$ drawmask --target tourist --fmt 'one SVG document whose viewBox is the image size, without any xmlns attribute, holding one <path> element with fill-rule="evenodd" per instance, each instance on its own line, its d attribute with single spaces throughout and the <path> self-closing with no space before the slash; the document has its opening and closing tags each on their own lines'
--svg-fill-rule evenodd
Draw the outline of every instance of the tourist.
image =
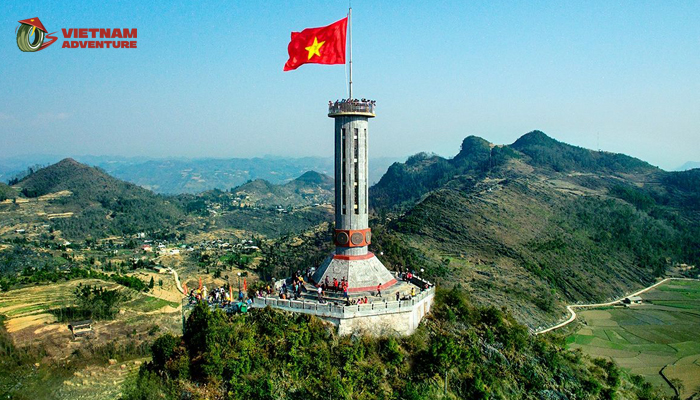
<svg viewBox="0 0 700 400">
<path fill-rule="evenodd" d="M 397 291 L 396 294 L 396 301 L 399 301 L 400 299 L 400 292 Z"/>
<path fill-rule="evenodd" d="M 382 297 L 381 290 L 381 283 L 379 283 L 377 287 L 377 295 L 378 297 Z"/>
</svg>

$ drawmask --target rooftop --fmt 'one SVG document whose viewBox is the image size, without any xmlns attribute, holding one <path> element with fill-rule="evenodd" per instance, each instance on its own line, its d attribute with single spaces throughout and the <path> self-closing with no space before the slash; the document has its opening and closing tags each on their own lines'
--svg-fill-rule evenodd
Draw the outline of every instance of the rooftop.
<svg viewBox="0 0 700 400">
<path fill-rule="evenodd" d="M 359 100 L 355 99 L 351 100 L 344 100 L 338 100 L 334 102 L 329 101 L 329 117 L 333 117 L 347 115 L 358 115 L 370 117 L 375 117 L 375 101 L 364 99 Z"/>
</svg>

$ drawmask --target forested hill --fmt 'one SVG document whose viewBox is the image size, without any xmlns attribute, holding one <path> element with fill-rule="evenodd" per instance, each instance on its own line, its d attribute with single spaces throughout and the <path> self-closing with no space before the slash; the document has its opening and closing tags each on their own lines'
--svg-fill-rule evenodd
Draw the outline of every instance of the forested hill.
<svg viewBox="0 0 700 400">
<path fill-rule="evenodd" d="M 494 307 L 475 307 L 461 290 L 438 291 L 431 312 L 413 335 L 406 337 L 389 336 L 378 338 L 360 335 L 337 336 L 328 324 L 313 316 L 287 313 L 270 308 L 256 309 L 246 315 L 227 316 L 220 309 L 213 312 L 202 301 L 195 307 L 184 326 L 184 336 L 163 335 L 152 346 L 152 360 L 141 367 L 136 378 L 128 381 L 123 392 L 123 399 L 207 398 L 212 399 L 335 399 L 360 400 L 404 399 L 408 400 L 447 399 L 605 399 L 654 400 L 662 398 L 651 385 L 638 376 L 631 376 L 603 358 L 592 360 L 578 352 L 565 350 L 562 343 L 551 337 L 531 335 L 506 312 Z"/>
<path fill-rule="evenodd" d="M 50 195 L 50 202 L 60 207 L 61 213 L 73 213 L 72 217 L 53 219 L 54 227 L 70 238 L 103 237 L 112 234 L 125 234 L 143 231 L 157 231 L 170 229 L 182 219 L 183 215 L 182 211 L 165 198 L 133 184 L 118 180 L 96 168 L 87 166 L 68 158 L 48 167 L 37 170 L 24 178 L 13 186 L 24 197 L 31 199 Z"/>
<path fill-rule="evenodd" d="M 430 272 L 444 282 L 466 284 L 476 299 L 485 303 L 509 306 L 520 320 L 533 327 L 564 313 L 563 304 L 576 301 L 599 301 L 618 296 L 652 282 L 657 277 L 673 271 L 678 263 L 700 265 L 700 170 L 666 172 L 629 156 L 589 150 L 561 143 L 537 130 L 523 136 L 511 145 L 497 146 L 475 136 L 465 138 L 459 153 L 451 159 L 425 154 L 413 155 L 405 164 L 395 163 L 378 184 L 370 189 L 371 203 L 380 214 L 392 216 L 386 235 L 375 234 L 376 246 L 388 256 L 391 264 L 408 265 L 427 264 Z"/>
<path fill-rule="evenodd" d="M 0 201 L 4 201 L 3 200 L 15 198 L 17 194 L 15 190 L 7 185 L 3 183 L 0 183 Z"/>
<path fill-rule="evenodd" d="M 308 171 L 299 177 L 291 181 L 284 184 L 278 185 L 273 184 L 265 180 L 260 179 L 249 182 L 231 190 L 232 194 L 239 197 L 247 199 L 246 202 L 267 207 L 271 206 L 294 207 L 309 205 L 316 203 L 323 203 L 330 202 L 333 196 L 334 186 L 334 181 L 330 176 L 313 171 Z"/>
<path fill-rule="evenodd" d="M 512 159 L 524 159 L 525 163 L 533 167 L 541 168 L 545 172 L 582 172 L 598 174 L 604 173 L 613 175 L 628 174 L 644 174 L 663 173 L 663 171 L 643 161 L 623 154 L 595 151 L 562 143 L 539 131 L 533 131 L 524 135 L 510 145 L 496 146 L 479 137 L 471 136 L 464 139 L 459 153 L 451 159 L 425 153 L 420 153 L 411 157 L 404 163 L 393 163 L 380 181 L 370 189 L 372 206 L 376 209 L 385 209 L 403 205 L 411 205 L 426 193 L 443 185 L 457 176 L 466 174 L 471 177 L 482 176 Z"/>
<path fill-rule="evenodd" d="M 529 163 L 562 172 L 569 171 L 600 173 L 604 172 L 616 174 L 627 173 L 647 173 L 661 170 L 641 160 L 623 154 L 595 151 L 559 142 L 540 131 L 534 131 L 524 135 L 514 142 L 510 147 L 529 156 Z"/>
</svg>

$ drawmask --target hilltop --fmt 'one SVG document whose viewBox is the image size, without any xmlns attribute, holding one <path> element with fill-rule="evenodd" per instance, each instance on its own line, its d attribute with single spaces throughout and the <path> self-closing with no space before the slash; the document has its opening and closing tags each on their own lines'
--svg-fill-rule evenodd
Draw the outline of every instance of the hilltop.
<svg viewBox="0 0 700 400">
<path fill-rule="evenodd" d="M 248 182 L 229 191 L 213 190 L 196 195 L 179 195 L 177 198 L 186 212 L 191 216 L 207 217 L 210 228 L 225 228 L 273 238 L 293 233 L 299 233 L 332 219 L 332 210 L 330 204 L 334 194 L 333 179 L 326 175 L 312 171 L 307 171 L 299 177 L 284 184 L 276 184 L 260 179 Z"/>
<path fill-rule="evenodd" d="M 273 206 L 292 207 L 296 207 L 318 203 L 327 203 L 331 201 L 334 191 L 334 181 L 330 176 L 313 171 L 307 171 L 299 177 L 285 184 L 279 185 L 275 185 L 265 180 L 260 179 L 252 181 L 233 189 L 232 194 L 237 197 L 242 198 L 248 203 L 254 204 L 266 207 Z"/>
<path fill-rule="evenodd" d="M 46 201 L 58 217 L 51 218 L 55 229 L 72 238 L 102 237 L 114 234 L 128 234 L 143 231 L 158 231 L 172 229 L 183 217 L 183 213 L 168 200 L 136 185 L 113 178 L 99 169 L 82 164 L 69 158 L 47 167 L 40 169 L 25 177 L 12 187 L 26 199 Z"/>
<path fill-rule="evenodd" d="M 120 236 L 143 232 L 156 237 L 183 237 L 187 234 L 197 234 L 224 229 L 231 233 L 248 237 L 252 234 L 273 237 L 303 231 L 331 219 L 330 202 L 333 196 L 333 180 L 329 176 L 309 170 L 297 178 L 283 184 L 273 184 L 264 180 L 254 180 L 229 191 L 213 190 L 196 195 L 184 194 L 176 196 L 159 195 L 134 184 L 116 179 L 97 167 L 90 167 L 69 158 L 44 168 L 30 169 L 30 173 L 11 187 L 6 185 L 0 186 L 1 201 L 7 198 L 17 198 L 16 202 L 5 201 L 0 207 L 5 228 L 0 230 L 0 235 L 11 234 L 17 230 L 31 232 L 32 236 L 39 234 L 53 239 L 57 237 L 71 241 L 82 241 L 88 238 L 97 239 L 115 235 Z"/>
<path fill-rule="evenodd" d="M 700 162 L 698 161 L 688 161 L 681 166 L 676 169 L 678 171 L 683 171 L 691 169 L 696 169 L 700 168 Z"/>
<path fill-rule="evenodd" d="M 593 360 L 576 352 L 565 350 L 561 343 L 546 337 L 531 335 L 507 313 L 495 307 L 475 307 L 461 290 L 438 291 L 432 311 L 412 336 L 404 337 L 337 336 L 321 319 L 308 315 L 285 313 L 271 308 L 255 309 L 245 316 L 227 316 L 219 310 L 213 312 L 201 302 L 188 317 L 182 336 L 164 335 L 157 339 L 151 348 L 153 359 L 142 367 L 136 377 L 124 386 L 124 399 L 163 398 L 300 399 L 491 399 L 658 399 L 662 398 L 650 384 L 620 369 L 605 359 Z"/>
<path fill-rule="evenodd" d="M 386 237 L 375 235 L 377 250 L 389 255 L 391 264 L 406 265 L 425 264 L 430 272 L 442 282 L 467 285 L 477 301 L 510 307 L 519 320 L 535 327 L 561 315 L 564 303 L 605 300 L 650 283 L 680 262 L 696 264 L 700 261 L 700 217 L 700 172 L 665 172 L 642 161 L 625 155 L 594 151 L 561 143 L 538 130 L 523 136 L 511 145 L 497 146 L 473 135 L 465 139 L 458 154 L 452 160 L 422 153 L 409 158 L 405 164 L 393 164 L 379 183 L 370 189 L 371 201 L 378 214 L 391 216 Z"/>
</svg>

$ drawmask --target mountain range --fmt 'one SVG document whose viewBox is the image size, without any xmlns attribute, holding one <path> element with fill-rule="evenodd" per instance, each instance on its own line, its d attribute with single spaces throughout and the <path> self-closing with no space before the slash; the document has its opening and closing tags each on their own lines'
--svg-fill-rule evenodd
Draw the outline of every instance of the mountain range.
<svg viewBox="0 0 700 400">
<path fill-rule="evenodd" d="M 445 285 L 462 285 L 480 302 L 510 307 L 517 318 L 533 328 L 562 314 L 565 302 L 606 300 L 647 284 L 682 263 L 700 264 L 700 169 L 670 173 L 627 155 L 588 150 L 563 143 L 535 130 L 509 145 L 496 145 L 476 136 L 465 137 L 459 152 L 452 159 L 423 153 L 410 157 L 405 163 L 393 163 L 378 183 L 370 188 L 374 232 L 372 248 L 390 268 L 425 268 L 427 274 Z M 12 229 L 24 223 L 47 224 L 67 238 L 73 239 L 148 231 L 154 234 L 181 234 L 226 228 L 273 237 L 299 232 L 332 219 L 333 178 L 311 170 L 281 185 L 262 180 L 253 180 L 226 191 L 212 190 L 193 195 L 164 196 L 112 177 L 104 171 L 67 159 L 32 173 L 11 187 L 0 185 L 0 197 L 19 197 L 16 203 L 6 200 L 0 206 L 5 225 Z M 28 205 L 38 207 L 33 214 L 26 211 Z"/>
<path fill-rule="evenodd" d="M 327 174 L 333 174 L 333 159 L 329 157 L 311 157 L 295 158 L 270 156 L 250 158 L 210 159 L 192 159 L 180 158 L 152 159 L 144 157 L 92 156 L 75 156 L 75 160 L 87 165 L 97 166 L 112 176 L 138 185 L 160 194 L 200 193 L 212 189 L 228 190 L 252 180 L 263 179 L 274 184 L 286 183 L 298 177 L 303 173 L 311 170 Z M 36 170 L 43 166 L 47 166 L 60 161 L 63 157 L 47 155 L 38 155 L 0 159 L 0 180 L 7 182 L 17 177 L 21 178 L 29 173 L 29 169 Z M 392 163 L 399 160 L 398 158 L 380 157 L 371 159 L 369 165 L 370 184 L 378 181 Z"/>
<path fill-rule="evenodd" d="M 330 203 L 333 197 L 334 191 L 334 180 L 330 176 L 313 171 L 307 171 L 299 177 L 284 184 L 276 185 L 262 179 L 258 179 L 239 186 L 230 191 L 236 197 L 244 199 L 245 202 L 265 207 L 275 206 L 288 207 L 295 207 L 306 205 L 325 203 Z"/>
<path fill-rule="evenodd" d="M 460 152 L 450 159 L 424 154 L 415 155 L 403 163 L 395 163 L 370 191 L 372 206 L 379 215 L 390 219 L 386 232 L 390 240 L 383 244 L 381 235 L 374 236 L 381 250 L 396 263 L 430 265 L 429 272 L 440 277 L 443 281 L 467 286 L 477 300 L 511 307 L 519 319 L 534 327 L 560 313 L 564 302 L 605 300 L 650 283 L 678 263 L 700 263 L 700 170 L 669 173 L 626 155 L 588 150 L 559 142 L 540 131 L 532 131 L 510 145 L 494 145 L 481 138 L 470 136 L 463 141 Z"/>
<path fill-rule="evenodd" d="M 34 170 L 12 186 L 0 184 L 0 211 L 2 218 L 0 226 L 12 232 L 16 229 L 28 229 L 32 231 L 43 231 L 42 226 L 49 227 L 63 238 L 71 241 L 144 232 L 155 238 L 226 228 L 248 233 L 274 237 L 304 230 L 330 219 L 330 208 L 328 204 L 333 196 L 333 180 L 329 176 L 309 170 L 296 179 L 277 185 L 261 179 L 248 182 L 229 191 L 211 190 L 199 194 L 161 195 L 139 186 L 113 177 L 97 167 L 91 167 L 69 158 L 47 167 Z"/>
</svg>

